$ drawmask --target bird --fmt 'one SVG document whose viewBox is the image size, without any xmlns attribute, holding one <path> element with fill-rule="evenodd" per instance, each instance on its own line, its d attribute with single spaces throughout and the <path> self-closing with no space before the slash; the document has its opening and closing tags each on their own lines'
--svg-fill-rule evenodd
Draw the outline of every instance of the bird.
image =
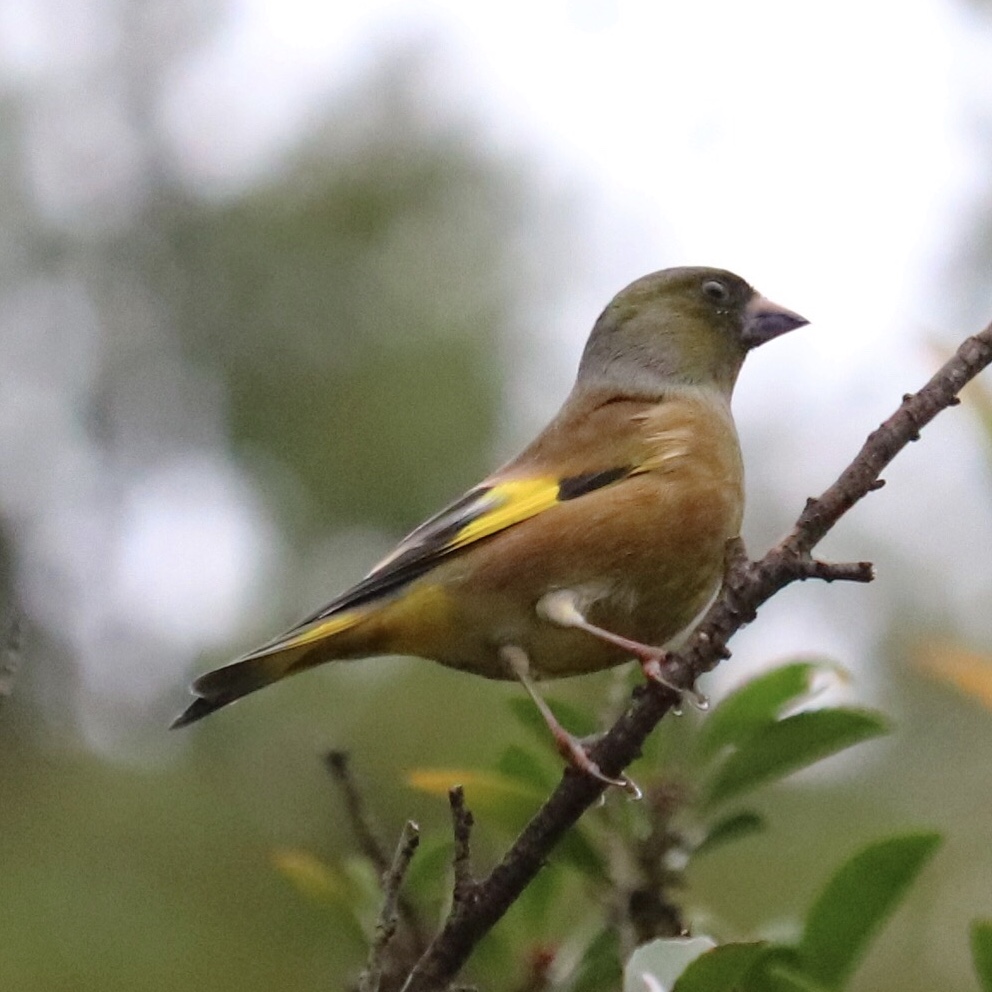
<svg viewBox="0 0 992 992">
<path fill-rule="evenodd" d="M 363 579 L 280 636 L 227 665 L 197 677 L 191 687 L 194 699 L 171 726 L 184 727 L 259 689 L 325 662 L 383 655 L 410 655 L 488 678 L 519 681 L 537 705 L 567 763 L 609 784 L 627 786 L 630 781 L 604 776 L 581 742 L 560 724 L 538 691 L 537 681 L 604 670 L 636 658 L 648 679 L 667 686 L 663 667 L 669 651 L 686 639 L 718 592 L 723 577 L 726 543 L 739 535 L 745 502 L 742 457 L 730 403 L 747 352 L 809 321 L 764 297 L 742 278 L 724 269 L 696 266 L 664 269 L 641 277 L 619 292 L 596 320 L 581 357 L 574 386 L 552 420 L 522 452 L 414 530 Z"/>
</svg>

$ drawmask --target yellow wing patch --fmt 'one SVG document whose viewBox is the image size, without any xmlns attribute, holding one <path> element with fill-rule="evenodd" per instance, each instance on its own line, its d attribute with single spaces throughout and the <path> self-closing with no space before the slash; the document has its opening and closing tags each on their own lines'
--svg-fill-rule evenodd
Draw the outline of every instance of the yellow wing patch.
<svg viewBox="0 0 992 992">
<path fill-rule="evenodd" d="M 498 532 L 554 506 L 559 500 L 559 479 L 546 477 L 534 479 L 511 480 L 497 484 L 485 494 L 486 500 L 492 503 L 492 508 L 460 529 L 451 539 L 448 545 L 449 549 L 461 548 Z"/>
<path fill-rule="evenodd" d="M 307 644 L 347 629 L 367 614 L 365 607 L 377 604 L 425 575 L 449 555 L 550 509 L 559 503 L 577 498 L 644 470 L 638 467 L 627 465 L 561 478 L 551 476 L 511 479 L 477 487 L 414 530 L 363 579 L 316 614 L 309 617 L 277 644 L 277 648 Z M 271 644 L 262 652 L 274 650 Z"/>
</svg>

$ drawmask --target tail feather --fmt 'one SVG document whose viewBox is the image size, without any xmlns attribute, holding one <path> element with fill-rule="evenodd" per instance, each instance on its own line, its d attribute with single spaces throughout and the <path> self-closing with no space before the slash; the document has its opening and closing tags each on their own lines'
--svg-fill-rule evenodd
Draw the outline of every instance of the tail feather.
<svg viewBox="0 0 992 992">
<path fill-rule="evenodd" d="M 250 654 L 242 659 L 198 677 L 190 687 L 195 698 L 171 724 L 171 730 L 184 727 L 247 695 L 289 676 L 335 658 L 355 655 L 342 643 L 331 646 L 334 635 L 355 627 L 364 616 L 360 613 L 340 615 L 333 622 L 325 621 L 319 624 L 310 624 Z"/>
<path fill-rule="evenodd" d="M 170 723 L 169 729 L 179 729 L 197 721 L 224 706 L 225 702 L 214 702 L 202 697 L 196 697 L 190 705 Z"/>
<path fill-rule="evenodd" d="M 194 681 L 191 690 L 196 697 L 185 710 L 170 725 L 174 729 L 188 725 L 245 696 L 269 685 L 306 666 L 300 665 L 302 655 L 309 653 L 303 648 L 271 655 L 249 657 L 205 674 Z"/>
</svg>

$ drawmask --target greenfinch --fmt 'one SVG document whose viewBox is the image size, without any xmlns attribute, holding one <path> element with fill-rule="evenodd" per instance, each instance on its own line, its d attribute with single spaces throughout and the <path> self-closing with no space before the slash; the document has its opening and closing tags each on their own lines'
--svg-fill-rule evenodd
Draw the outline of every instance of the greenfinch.
<svg viewBox="0 0 992 992">
<path fill-rule="evenodd" d="M 647 677 L 664 683 L 665 651 L 685 638 L 717 592 L 723 575 L 726 542 L 740 533 L 744 497 L 742 459 L 729 401 L 747 351 L 808 321 L 764 298 L 740 277 L 722 269 L 683 266 L 643 276 L 617 294 L 596 321 L 581 358 L 575 385 L 556 416 L 523 452 L 408 535 L 368 576 L 281 636 L 232 663 L 195 679 L 193 701 L 172 726 L 185 726 L 258 689 L 324 662 L 378 655 L 413 655 L 490 678 L 519 680 L 537 702 L 565 758 L 594 776 L 603 777 L 580 743 L 561 727 L 537 693 L 533 681 L 593 672 L 637 658 Z"/>
</svg>

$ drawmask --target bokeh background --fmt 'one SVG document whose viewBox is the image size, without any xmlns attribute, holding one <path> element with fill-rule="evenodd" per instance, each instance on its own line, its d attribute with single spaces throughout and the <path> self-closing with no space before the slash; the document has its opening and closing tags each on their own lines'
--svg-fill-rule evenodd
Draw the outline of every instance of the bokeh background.
<svg viewBox="0 0 992 992">
<path fill-rule="evenodd" d="M 352 842 L 318 756 L 329 746 L 348 748 L 390 836 L 409 815 L 443 835 L 445 806 L 403 784 L 411 767 L 484 765 L 521 732 L 505 707 L 520 691 L 398 658 L 342 666 L 290 682 L 180 734 L 165 731 L 191 676 L 264 640 L 356 579 L 405 531 L 513 452 L 558 406 L 596 313 L 630 279 L 671 264 L 731 267 L 813 324 L 751 358 L 735 401 L 749 473 L 748 545 L 760 552 L 844 466 L 869 430 L 966 335 L 992 319 L 992 8 L 975 0 L 647 3 L 601 0 L 492 4 L 219 0 L 5 0 L 0 7 L 0 610 L 7 650 L 0 719 L 0 988 L 18 990 L 337 988 L 364 956 L 360 937 L 301 894 L 277 867 L 279 850 L 345 858 Z M 706 863 L 687 896 L 726 938 L 785 931 L 839 859 L 865 841 L 908 825 L 943 829 L 946 845 L 858 975 L 859 990 L 971 990 L 966 922 L 992 912 L 992 667 L 992 406 L 974 389 L 968 404 L 943 416 L 887 473 L 888 484 L 831 534 L 825 554 L 875 560 L 880 578 L 871 588 L 790 588 L 765 609 L 706 688 L 712 696 L 783 657 L 828 656 L 852 674 L 834 693 L 893 714 L 895 733 L 763 797 L 773 832 Z M 609 676 L 570 681 L 554 691 L 587 702 L 610 691 Z M 479 859 L 500 848 L 482 823 Z"/>
</svg>

